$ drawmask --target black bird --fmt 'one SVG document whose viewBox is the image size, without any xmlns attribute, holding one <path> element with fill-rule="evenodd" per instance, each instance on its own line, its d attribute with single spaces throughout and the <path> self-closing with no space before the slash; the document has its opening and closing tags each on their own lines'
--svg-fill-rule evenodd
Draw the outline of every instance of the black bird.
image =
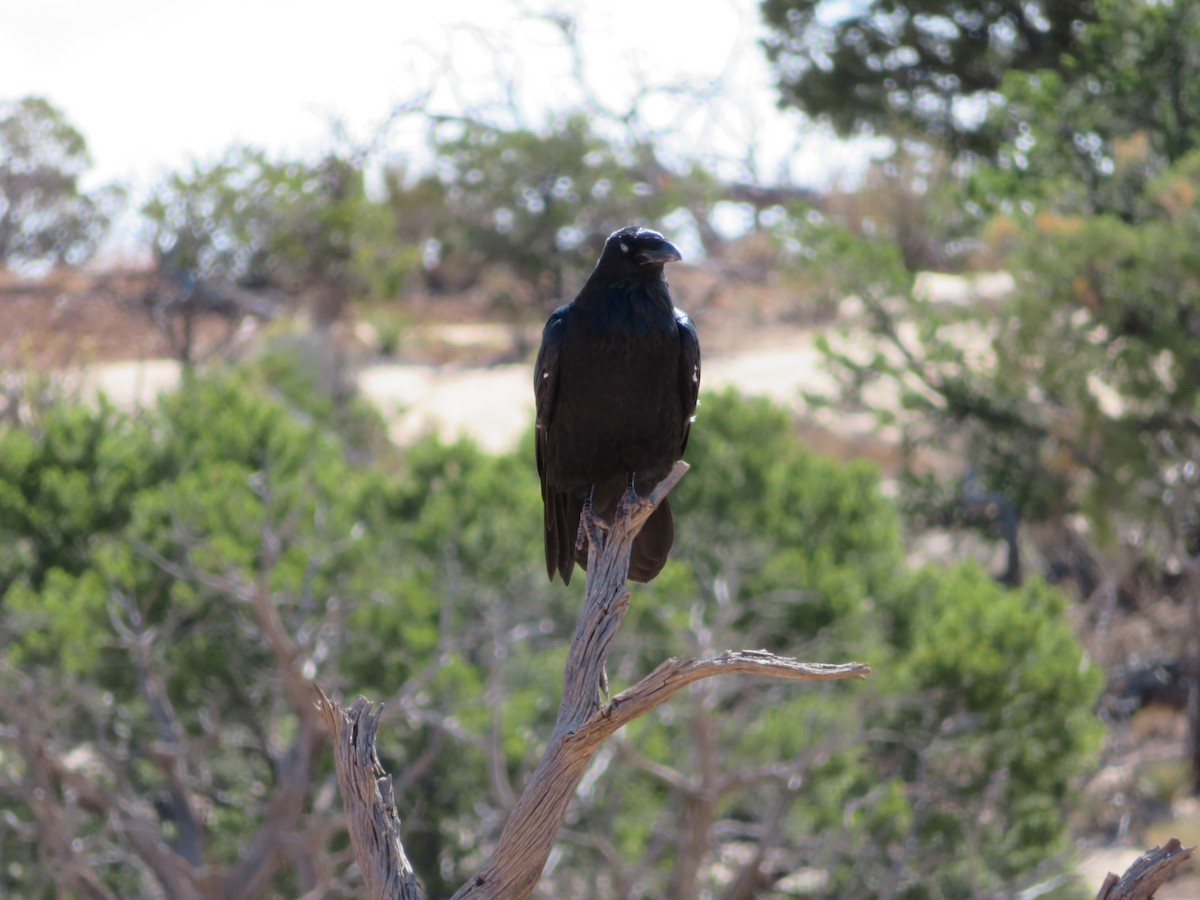
<svg viewBox="0 0 1200 900">
<path fill-rule="evenodd" d="M 591 513 L 611 522 L 620 499 L 630 486 L 645 496 L 683 455 L 697 402 L 700 374 L 700 350 L 696 329 L 686 314 L 672 306 L 663 265 L 681 258 L 679 251 L 658 232 L 630 225 L 610 235 L 597 265 L 573 302 L 554 311 L 545 327 L 534 375 L 537 418 L 536 453 L 543 499 L 547 571 L 552 581 L 556 570 L 568 585 L 576 562 L 586 569 L 588 546 L 586 530 L 579 526 L 586 499 L 591 498 Z M 674 540 L 673 517 L 665 499 L 642 529 L 633 545 L 629 573 L 633 581 L 648 582 L 662 570 Z"/>
</svg>

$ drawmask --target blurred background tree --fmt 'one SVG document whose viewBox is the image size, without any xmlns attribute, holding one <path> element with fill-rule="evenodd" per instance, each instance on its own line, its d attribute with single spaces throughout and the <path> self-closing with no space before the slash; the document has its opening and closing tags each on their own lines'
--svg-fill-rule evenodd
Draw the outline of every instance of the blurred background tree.
<svg viewBox="0 0 1200 900">
<path fill-rule="evenodd" d="M 866 131 L 899 139 L 911 137 L 934 143 L 955 156 L 965 153 L 987 160 L 995 157 L 1001 137 L 990 125 L 992 110 L 1006 107 L 1001 85 L 1011 72 L 1052 72 L 1068 67 L 1081 27 L 1098 19 L 1098 1 L 1040 2 L 954 0 L 950 2 L 869 2 L 846 5 L 825 0 L 765 0 L 760 5 L 769 32 L 764 48 L 775 67 L 781 103 L 798 107 L 813 118 L 829 122 L 842 137 Z"/>
<path fill-rule="evenodd" d="M 0 266 L 40 264 L 81 264 L 91 257 L 123 199 L 123 191 L 111 186 L 85 193 L 79 181 L 91 165 L 86 139 L 55 106 L 41 97 L 26 97 L 19 100 L 0 102 Z"/>
<path fill-rule="evenodd" d="M 365 248 L 386 237 L 375 227 L 379 218 L 369 216 L 361 169 L 333 153 L 314 163 L 298 160 L 271 160 L 263 150 L 235 146 L 212 165 L 193 164 L 191 171 L 172 174 L 159 186 L 142 210 L 153 230 L 153 248 L 163 264 L 179 281 L 230 281 L 242 288 L 305 297 L 319 322 L 327 324 L 340 317 L 350 300 L 363 294 L 369 281 L 361 266 L 366 260 L 375 268 L 380 261 Z"/>
<path fill-rule="evenodd" d="M 539 131 L 522 128 L 501 128 L 472 120 L 442 122 L 430 131 L 435 173 L 408 185 L 395 170 L 388 181 L 390 199 L 403 242 L 427 247 L 427 281 L 433 286 L 459 287 L 476 282 L 485 267 L 503 267 L 519 282 L 533 287 L 539 306 L 567 296 L 569 284 L 579 283 L 595 262 L 595 249 L 611 232 L 635 219 L 653 223 L 681 209 L 705 219 L 717 190 L 712 178 L 700 168 L 674 173 L 656 158 L 656 150 L 649 142 L 627 146 L 595 134 L 586 115 L 578 111 Z M 418 204 L 428 210 L 430 195 L 438 197 L 441 214 L 430 220 L 414 220 L 400 212 Z"/>
<path fill-rule="evenodd" d="M 153 244 L 162 269 L 182 284 L 229 282 L 243 289 L 306 299 L 322 323 L 335 321 L 352 301 L 385 301 L 422 286 L 434 293 L 464 291 L 490 278 L 496 306 L 523 318 L 562 299 L 593 265 L 596 246 L 612 231 L 634 219 L 654 224 L 675 212 L 705 221 L 720 194 L 712 177 L 699 167 L 677 172 L 660 162 L 651 144 L 630 145 L 595 135 L 582 114 L 574 114 L 541 130 L 497 127 L 475 119 L 430 122 L 431 172 L 414 175 L 398 164 L 384 169 L 382 198 L 366 194 L 362 155 L 331 152 L 315 164 L 296 159 L 272 159 L 261 149 L 234 146 L 217 162 L 167 176 L 141 210 L 153 229 Z"/>
<path fill-rule="evenodd" d="M 905 501 L 913 523 L 998 528 L 1000 509 L 1012 508 L 1010 561 L 1016 563 L 1018 541 L 1026 552 L 1025 569 L 1071 584 L 1087 604 L 1087 622 L 1102 629 L 1117 606 L 1135 610 L 1153 622 L 1159 657 L 1180 663 L 1189 700 L 1191 785 L 1200 791 L 1200 641 L 1195 637 L 1200 591 L 1197 486 L 1200 297 L 1196 293 L 1197 191 L 1200 187 L 1190 96 L 1199 34 L 1193 5 L 1115 0 L 1095 4 L 1096 17 L 1073 25 L 1071 47 L 1054 66 L 1008 73 L 998 87 L 999 142 L 992 162 L 979 161 L 963 173 L 962 189 L 978 213 L 977 248 L 1014 274 L 1016 289 L 1006 300 L 955 307 L 910 299 L 911 283 L 899 276 L 868 294 L 881 353 L 836 352 L 846 396 L 875 408 L 885 424 L 900 423 L 910 455 Z M 1098 656 L 1115 667 L 1124 664 L 1101 632 L 1091 639 Z M 864 399 L 880 378 L 891 385 L 886 402 Z M 909 299 L 885 304 L 885 296 Z"/>
<path fill-rule="evenodd" d="M 1006 104 L 993 116 L 1004 139 L 997 156 L 998 173 L 985 173 L 980 185 L 1010 206 L 1021 199 L 1042 202 L 1064 213 L 1111 213 L 1130 221 L 1141 217 L 1148 211 L 1138 203 L 1149 182 L 1196 150 L 1200 134 L 1200 95 L 1197 88 L 1200 65 L 1195 49 L 1200 39 L 1200 11 L 1191 3 L 1148 3 L 1143 0 L 1097 0 L 1097 19 L 1076 30 L 1077 39 L 1058 67 L 1009 72 L 999 88 Z"/>
</svg>

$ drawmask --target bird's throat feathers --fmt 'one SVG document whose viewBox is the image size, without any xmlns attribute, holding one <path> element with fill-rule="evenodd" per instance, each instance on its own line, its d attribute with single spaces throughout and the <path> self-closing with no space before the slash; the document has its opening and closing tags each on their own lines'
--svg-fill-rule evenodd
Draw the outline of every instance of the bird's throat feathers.
<svg viewBox="0 0 1200 900">
<path fill-rule="evenodd" d="M 647 318 L 652 319 L 661 318 L 673 320 L 674 310 L 663 266 L 648 266 L 613 280 L 613 273 L 597 268 L 574 302 L 575 307 L 591 310 L 615 317 L 636 319 Z"/>
</svg>

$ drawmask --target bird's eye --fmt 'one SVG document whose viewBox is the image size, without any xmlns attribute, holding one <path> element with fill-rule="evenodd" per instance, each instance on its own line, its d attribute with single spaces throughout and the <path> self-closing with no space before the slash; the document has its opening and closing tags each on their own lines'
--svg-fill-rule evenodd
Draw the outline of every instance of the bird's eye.
<svg viewBox="0 0 1200 900">
<path fill-rule="evenodd" d="M 620 247 L 623 253 L 629 253 L 629 246 L 625 242 L 621 242 Z"/>
</svg>

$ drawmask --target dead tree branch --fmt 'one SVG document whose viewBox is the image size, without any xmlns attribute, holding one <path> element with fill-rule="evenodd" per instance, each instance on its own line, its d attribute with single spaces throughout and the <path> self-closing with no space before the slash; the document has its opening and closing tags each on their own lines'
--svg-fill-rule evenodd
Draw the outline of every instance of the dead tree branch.
<svg viewBox="0 0 1200 900">
<path fill-rule="evenodd" d="M 1179 840 L 1173 837 L 1165 844 L 1151 849 L 1134 861 L 1121 877 L 1109 872 L 1095 900 L 1151 900 L 1157 890 L 1193 856 L 1196 847 L 1183 848 Z"/>
<path fill-rule="evenodd" d="M 384 773 L 375 751 L 380 712 L 372 710 L 372 704 L 361 696 L 356 700 L 348 713 L 316 687 L 319 697 L 318 708 L 332 736 L 337 777 L 346 810 L 351 840 L 368 895 L 373 898 L 396 898 L 400 900 L 419 900 L 422 896 L 420 886 L 401 843 L 399 818 L 396 813 L 391 778 Z"/>
<path fill-rule="evenodd" d="M 559 714 L 547 747 L 503 829 L 491 856 L 454 896 L 454 900 L 527 897 L 539 881 L 572 795 L 597 749 L 619 728 L 662 704 L 688 684 L 716 675 L 745 674 L 797 680 L 823 680 L 866 677 L 870 667 L 855 663 L 836 665 L 802 663 L 756 650 L 728 651 L 712 658 L 671 658 L 631 687 L 603 703 L 600 694 L 609 648 L 629 607 L 628 570 L 632 542 L 651 513 L 688 470 L 681 461 L 650 495 L 622 505 L 614 521 L 591 540 L 585 605 L 568 652 Z M 379 715 L 370 715 L 370 703 L 359 697 L 348 714 L 322 694 L 319 707 L 334 737 L 335 760 L 356 857 L 372 898 L 416 898 L 421 892 L 403 849 L 390 781 L 380 768 L 374 750 Z"/>
</svg>

